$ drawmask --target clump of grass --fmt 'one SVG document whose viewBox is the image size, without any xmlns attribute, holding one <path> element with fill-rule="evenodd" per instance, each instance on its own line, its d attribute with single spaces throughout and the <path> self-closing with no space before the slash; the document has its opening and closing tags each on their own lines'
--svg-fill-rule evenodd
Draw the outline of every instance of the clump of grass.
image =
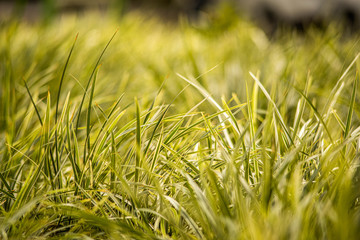
<svg viewBox="0 0 360 240">
<path fill-rule="evenodd" d="M 53 25 L 29 25 L 14 22 L 6 23 L 0 32 L 1 54 L 0 135 L 0 234 L 2 239 L 260 239 L 356 239 L 359 234 L 359 138 L 358 77 L 356 73 L 359 66 L 358 55 L 349 54 L 357 50 L 356 39 L 342 40 L 332 26 L 323 34 L 314 29 L 301 36 L 292 34 L 270 42 L 261 30 L 238 18 L 225 30 L 211 28 L 211 19 L 196 28 L 185 21 L 179 26 L 167 26 L 154 19 L 147 21 L 137 15 L 129 14 L 119 22 L 104 17 L 96 24 L 91 16 L 78 19 L 69 17 L 59 20 L 60 28 Z M 115 36 L 113 27 L 116 23 L 120 25 Z M 74 42 L 73 33 L 79 31 L 79 35 Z"/>
</svg>

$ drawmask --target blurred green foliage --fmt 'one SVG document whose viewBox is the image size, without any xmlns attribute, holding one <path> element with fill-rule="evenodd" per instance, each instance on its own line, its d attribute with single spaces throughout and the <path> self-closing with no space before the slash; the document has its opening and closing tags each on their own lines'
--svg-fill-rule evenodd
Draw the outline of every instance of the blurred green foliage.
<svg viewBox="0 0 360 240">
<path fill-rule="evenodd" d="M 227 5 L 217 11 L 202 15 L 196 22 L 181 16 L 177 23 L 146 15 L 139 11 L 130 12 L 120 18 L 113 15 L 90 12 L 83 15 L 65 15 L 54 18 L 46 24 L 42 21 L 31 23 L 13 19 L 1 22 L 0 33 L 0 235 L 2 239 L 357 239 L 360 233 L 359 180 L 360 113 L 358 80 L 359 52 L 358 36 L 343 34 L 338 24 L 332 23 L 324 30 L 309 28 L 304 34 L 288 29 L 270 39 L 258 26 L 241 18 Z"/>
</svg>

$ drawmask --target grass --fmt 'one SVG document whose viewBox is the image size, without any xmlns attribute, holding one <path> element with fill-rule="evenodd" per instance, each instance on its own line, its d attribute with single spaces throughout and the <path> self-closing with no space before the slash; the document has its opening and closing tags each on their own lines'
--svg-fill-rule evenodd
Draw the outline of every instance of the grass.
<svg viewBox="0 0 360 240">
<path fill-rule="evenodd" d="M 30 24 L 14 20 L 2 22 L 0 30 L 0 233 L 1 239 L 357 239 L 360 233 L 359 183 L 359 159 L 360 135 L 358 93 L 359 46 L 357 35 L 345 36 L 337 25 L 331 23 L 325 31 L 311 28 L 302 34 L 289 30 L 271 39 L 252 23 L 228 14 L 215 13 L 202 18 L 195 24 L 182 19 L 178 25 L 160 23 L 158 19 L 131 12 L 120 19 L 108 16 L 88 15 L 81 17 L 66 16 L 47 23 Z"/>
</svg>

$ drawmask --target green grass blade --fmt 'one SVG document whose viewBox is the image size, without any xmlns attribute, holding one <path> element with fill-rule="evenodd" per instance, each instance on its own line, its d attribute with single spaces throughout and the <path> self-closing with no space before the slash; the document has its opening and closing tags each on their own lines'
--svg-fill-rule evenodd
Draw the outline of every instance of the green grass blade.
<svg viewBox="0 0 360 240">
<path fill-rule="evenodd" d="M 270 95 L 260 81 L 254 74 L 250 72 L 251 77 L 253 78 L 264 94 L 268 100 L 273 106 L 275 110 L 276 115 L 280 122 L 281 127 L 284 132 L 288 142 L 289 143 L 292 145 L 293 145 L 293 140 L 287 127 L 275 103 L 272 99 Z"/>
<path fill-rule="evenodd" d="M 331 98 L 329 98 L 326 104 L 324 109 L 327 110 L 327 115 L 325 116 L 328 116 L 331 110 L 337 99 L 337 97 L 342 89 L 344 84 L 344 81 L 345 77 L 357 61 L 357 60 L 360 56 L 360 53 L 358 53 L 350 64 L 346 69 L 337 82 L 329 95 L 330 96 L 334 96 Z"/>
<path fill-rule="evenodd" d="M 60 95 L 62 87 L 66 72 L 71 56 L 73 52 L 74 47 L 78 37 L 78 33 L 75 38 L 74 42 L 71 48 L 64 66 L 60 80 L 59 86 L 58 89 L 57 99 L 56 103 L 55 118 L 55 125 L 57 122 L 58 110 L 60 99 Z M 57 141 L 56 138 L 55 141 Z"/>
<path fill-rule="evenodd" d="M 39 121 L 42 126 L 43 124 L 40 114 L 36 105 L 34 101 L 28 86 L 25 80 L 24 79 L 24 83 L 28 94 L 33 105 Z"/>
<path fill-rule="evenodd" d="M 237 128 L 236 124 L 232 122 L 232 120 L 228 114 L 226 114 L 222 108 L 214 99 L 202 86 L 198 84 L 193 82 L 179 74 L 177 74 L 180 78 L 184 80 L 188 83 L 194 87 L 207 99 L 216 107 L 219 111 L 224 112 L 223 114 L 226 120 L 228 120 L 235 130 L 237 130 Z M 219 114 L 219 119 L 222 124 L 224 131 L 223 131 L 228 144 L 231 147 L 229 148 L 233 148 L 233 144 L 230 136 L 220 115 Z M 240 131 L 236 134 L 240 135 Z"/>
<path fill-rule="evenodd" d="M 353 90 L 351 98 L 351 100 L 347 117 L 346 126 L 344 134 L 344 138 L 346 138 L 348 135 L 351 127 L 351 123 L 354 109 L 355 103 L 356 95 L 358 80 L 358 72 L 355 78 L 353 86 Z"/>
<path fill-rule="evenodd" d="M 88 89 L 90 85 L 92 79 L 96 71 L 103 56 L 108 47 L 115 36 L 117 32 L 117 30 L 112 36 L 101 53 L 97 61 L 89 78 L 87 84 L 81 101 L 77 112 L 77 119 L 75 127 L 75 132 L 77 133 L 79 125 L 81 112 L 84 101 L 87 94 Z"/>
<path fill-rule="evenodd" d="M 2 173 L 0 171 L 0 179 L 3 183 L 8 191 L 7 191 L 0 189 L 4 193 L 10 197 L 13 198 L 15 198 L 13 194 L 9 184 L 7 182 Z"/>
<path fill-rule="evenodd" d="M 304 101 L 302 97 L 298 102 L 298 103 L 295 115 L 293 129 L 293 139 L 295 139 L 298 132 L 299 127 L 302 119 L 305 107 Z M 311 85 L 312 83 L 312 78 L 310 75 L 310 73 L 308 73 L 307 79 L 306 81 L 304 95 L 307 96 Z"/>
<path fill-rule="evenodd" d="M 92 84 L 91 89 L 88 106 L 87 112 L 86 129 L 87 146 L 87 150 L 90 151 L 91 145 L 90 141 L 91 117 L 91 113 L 93 98 L 94 96 L 95 86 L 97 75 L 99 68 L 100 67 L 98 67 L 95 72 L 94 76 L 92 79 Z M 86 157 L 85 153 L 84 155 L 84 159 Z"/>
<path fill-rule="evenodd" d="M 334 142 L 328 129 L 323 118 L 312 103 L 305 95 L 303 92 L 295 88 L 296 90 L 305 100 L 314 112 L 314 113 L 321 124 L 325 130 L 331 142 L 331 143 L 335 143 Z"/>
<path fill-rule="evenodd" d="M 139 171 L 141 160 L 141 130 L 140 107 L 137 98 L 135 98 L 136 116 L 136 145 L 135 147 L 136 155 L 135 170 L 134 168 L 135 174 L 135 184 L 139 182 Z M 137 193 L 137 189 L 135 186 L 135 194 Z"/>
<path fill-rule="evenodd" d="M 186 210 L 187 209 L 182 208 L 180 204 L 174 199 L 169 196 L 165 196 L 166 200 L 169 201 L 172 206 L 178 211 L 179 211 L 184 218 L 184 219 L 193 230 L 196 234 L 199 239 L 204 239 L 201 229 L 191 217 Z"/>
<path fill-rule="evenodd" d="M 64 66 L 60 80 L 57 97 L 56 103 L 55 114 L 55 143 L 54 141 L 55 147 L 55 153 L 56 159 L 55 158 L 57 170 L 58 169 L 60 168 L 60 159 L 58 147 L 58 129 L 57 125 L 58 119 L 58 111 L 60 99 L 60 95 L 64 79 L 67 68 L 76 42 L 78 35 L 78 33 L 75 38 L 74 42 L 71 48 Z M 61 182 L 59 179 L 59 183 L 61 186 L 60 182 Z"/>
</svg>

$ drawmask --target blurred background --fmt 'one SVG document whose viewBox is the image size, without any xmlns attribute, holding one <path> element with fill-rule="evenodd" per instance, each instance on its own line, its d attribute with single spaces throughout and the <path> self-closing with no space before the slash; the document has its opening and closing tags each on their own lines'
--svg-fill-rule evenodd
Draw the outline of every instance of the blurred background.
<svg viewBox="0 0 360 240">
<path fill-rule="evenodd" d="M 210 14 L 218 9 L 226 6 L 237 14 L 250 18 L 269 33 L 273 32 L 280 27 L 284 26 L 302 30 L 310 25 L 315 25 L 321 27 L 325 26 L 332 21 L 339 21 L 343 22 L 345 27 L 353 31 L 357 31 L 360 25 L 360 0 L 0 0 L 0 16 L 2 20 L 11 17 L 20 17 L 29 21 L 33 21 L 42 18 L 49 19 L 60 14 L 82 14 L 88 11 L 100 11 L 105 13 L 110 11 L 121 16 L 124 12 L 133 11 L 142 11 L 143 14 L 155 15 L 161 18 L 165 21 L 177 21 L 180 16 L 186 16 L 190 19 L 196 20 L 200 15 Z"/>
</svg>

